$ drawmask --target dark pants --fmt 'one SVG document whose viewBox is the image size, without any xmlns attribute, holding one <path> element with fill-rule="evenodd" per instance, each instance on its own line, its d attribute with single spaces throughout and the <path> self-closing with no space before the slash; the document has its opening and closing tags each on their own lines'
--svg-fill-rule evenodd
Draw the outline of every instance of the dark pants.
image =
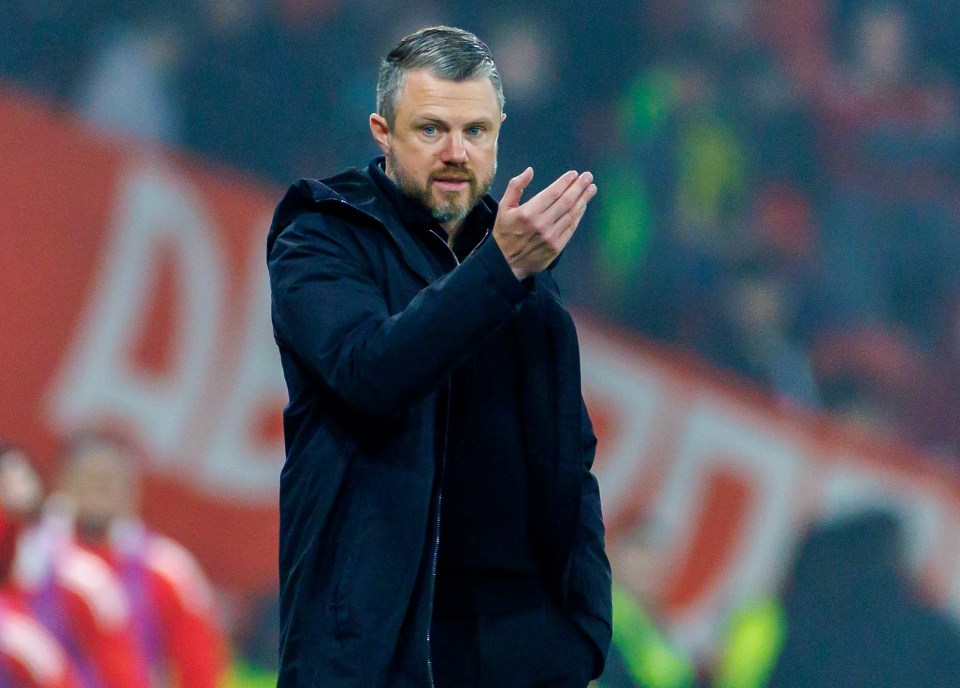
<svg viewBox="0 0 960 688">
<path fill-rule="evenodd" d="M 589 682 L 594 664 L 594 654 L 589 640 L 551 603 L 536 609 L 513 613 L 434 619 L 431 637 L 434 677 L 437 688 L 584 688 Z"/>
</svg>

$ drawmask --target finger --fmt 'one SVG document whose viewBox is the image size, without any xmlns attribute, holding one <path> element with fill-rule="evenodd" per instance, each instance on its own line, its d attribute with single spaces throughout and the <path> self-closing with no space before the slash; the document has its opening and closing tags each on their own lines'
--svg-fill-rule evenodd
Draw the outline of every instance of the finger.
<svg viewBox="0 0 960 688">
<path fill-rule="evenodd" d="M 593 175 L 589 172 L 584 172 L 577 179 L 549 209 L 545 213 L 549 223 L 554 224 L 563 222 L 565 218 L 576 206 L 579 200 L 585 195 L 592 184 L 593 180 Z"/>
<path fill-rule="evenodd" d="M 508 184 L 501 199 L 501 205 L 507 208 L 517 207 L 524 191 L 533 179 L 534 173 L 532 167 L 527 167 L 521 174 L 511 179 Z"/>
<path fill-rule="evenodd" d="M 591 184 L 577 202 L 572 211 L 568 222 L 558 234 L 564 246 L 576 230 L 585 213 L 589 201 L 597 194 L 597 185 Z"/>
<path fill-rule="evenodd" d="M 532 214 L 536 215 L 544 212 L 554 204 L 578 177 L 577 171 L 569 171 L 562 175 L 549 186 L 541 191 L 527 202 L 525 206 Z"/>
</svg>

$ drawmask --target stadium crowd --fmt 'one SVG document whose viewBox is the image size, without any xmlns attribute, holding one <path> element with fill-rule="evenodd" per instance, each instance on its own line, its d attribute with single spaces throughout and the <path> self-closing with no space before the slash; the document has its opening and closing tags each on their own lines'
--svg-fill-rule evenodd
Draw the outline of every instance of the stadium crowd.
<svg viewBox="0 0 960 688">
<path fill-rule="evenodd" d="M 279 185 L 302 176 L 325 176 L 375 154 L 367 126 L 380 54 L 409 30 L 440 22 L 464 26 L 489 41 L 504 76 L 508 117 L 500 140 L 502 178 L 534 163 L 538 179 L 552 179 L 573 164 L 594 170 L 602 192 L 557 269 L 567 302 L 677 350 L 692 353 L 787 403 L 815 409 L 913 444 L 944 461 L 960 461 L 960 288 L 953 268 L 960 260 L 960 163 L 960 4 L 934 1 L 840 0 L 650 0 L 644 3 L 488 2 L 377 2 L 369 0 L 176 0 L 163 2 L 13 0 L 0 13 L 0 79 L 78 115 L 105 132 L 185 148 Z M 879 627 L 880 605 L 899 600 L 906 631 L 939 641 L 915 643 L 907 637 L 864 638 L 863 653 L 907 643 L 940 649 L 939 658 L 957 658 L 955 628 L 921 603 L 893 554 L 896 528 L 881 518 L 825 533 L 816 530 L 801 548 L 778 608 L 761 601 L 743 624 L 772 624 L 772 638 L 791 613 L 801 631 L 819 635 L 819 655 L 813 651 L 762 662 L 750 654 L 745 663 L 770 672 L 736 679 L 737 651 L 718 661 L 718 685 L 820 685 L 789 662 L 807 661 L 805 668 L 866 665 L 839 653 L 851 629 L 803 614 L 843 604 L 858 628 Z M 224 668 L 223 637 L 209 612 L 209 591 L 186 552 L 136 526 L 109 528 L 91 541 L 87 528 L 66 528 L 83 507 L 70 499 L 69 469 L 54 499 L 3 500 L 4 595 L 0 603 L 0 625 L 11 615 L 33 629 L 46 618 L 36 610 L 38 565 L 27 564 L 31 550 L 53 572 L 52 543 L 93 569 L 71 602 L 90 624 L 113 622 L 125 640 L 105 640 L 114 670 L 148 675 L 158 647 L 155 629 L 144 643 L 121 610 L 145 601 L 124 596 L 124 552 L 104 532 L 129 533 L 142 566 L 151 541 L 185 581 L 168 580 L 166 610 L 189 601 L 209 653 L 194 677 L 213 675 Z M 698 670 L 657 636 L 655 616 L 630 604 L 646 598 L 645 536 L 634 550 L 628 537 L 611 555 L 622 578 L 618 618 L 635 620 L 634 653 L 616 653 L 608 685 L 692 686 Z M 83 608 L 83 593 L 95 579 L 117 591 L 114 609 Z M 832 566 L 834 590 L 818 590 L 810 571 Z M 32 635 L 53 649 L 66 631 L 49 627 Z M 3 454 L 0 481 L 6 481 L 8 463 L 30 465 L 17 451 Z M 90 671 L 98 651 L 92 650 L 72 671 Z M 839 589 L 860 589 L 866 597 L 840 600 Z M 55 656 L 72 657 L 78 649 L 67 640 Z M 921 685 L 910 675 L 883 685 Z M 49 656 L 41 664 L 47 676 L 57 675 Z M 177 670 L 176 647 L 169 646 L 169 666 Z M 13 540 L 22 542 L 14 565 Z"/>
<path fill-rule="evenodd" d="M 960 408 L 960 291 L 951 271 L 960 254 L 957 231 L 960 53 L 954 3 L 863 0 L 761 3 L 754 0 L 651 0 L 645 3 L 484 3 L 375 3 L 369 0 L 174 0 L 158 3 L 96 2 L 8 3 L 0 32 L 0 76 L 75 110 L 100 128 L 190 149 L 282 185 L 302 176 L 324 176 L 375 154 L 367 128 L 378 55 L 408 30 L 439 21 L 464 25 L 488 39 L 504 73 L 510 119 L 502 134 L 501 170 L 519 170 L 533 160 L 543 180 L 577 163 L 596 170 L 605 190 L 559 270 L 568 301 L 645 335 L 696 354 L 792 402 L 819 408 L 905 439 L 943 458 L 960 456 L 958 425 L 950 421 Z"/>
<path fill-rule="evenodd" d="M 682 19 L 669 12 L 653 34 L 661 38 L 618 99 L 606 130 L 617 132 L 613 146 L 604 143 L 594 152 L 606 161 L 617 191 L 607 194 L 586 254 L 585 303 L 635 329 L 698 354 L 779 397 L 817 408 L 902 438 L 950 461 L 960 455 L 955 417 L 958 411 L 958 286 L 952 269 L 960 253 L 957 231 L 958 98 L 955 44 L 939 38 L 943 7 L 927 3 L 785 3 L 706 2 Z"/>
</svg>

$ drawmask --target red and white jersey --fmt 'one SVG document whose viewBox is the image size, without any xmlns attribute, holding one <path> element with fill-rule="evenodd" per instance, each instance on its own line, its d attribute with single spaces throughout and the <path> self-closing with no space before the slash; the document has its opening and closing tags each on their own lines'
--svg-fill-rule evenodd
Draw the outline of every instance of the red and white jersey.
<svg viewBox="0 0 960 688">
<path fill-rule="evenodd" d="M 111 547 L 114 561 L 133 607 L 141 642 L 155 671 L 168 671 L 173 684 L 181 688 L 213 688 L 220 685 L 227 670 L 227 644 L 218 622 L 212 589 L 196 561 L 188 551 L 170 539 L 148 530 L 141 523 L 133 521 L 118 521 L 111 530 Z"/>
<path fill-rule="evenodd" d="M 80 688 L 66 653 L 57 640 L 19 604 L 6 595 L 0 595 L 0 684 L 5 688 Z"/>
<path fill-rule="evenodd" d="M 120 578 L 109 562 L 71 539 L 58 519 L 46 520 L 25 533 L 19 550 L 15 578 L 21 594 L 34 616 L 42 622 L 62 645 L 73 664 L 82 688 L 147 688 L 151 685 L 145 656 L 137 635 L 130 604 Z"/>
</svg>

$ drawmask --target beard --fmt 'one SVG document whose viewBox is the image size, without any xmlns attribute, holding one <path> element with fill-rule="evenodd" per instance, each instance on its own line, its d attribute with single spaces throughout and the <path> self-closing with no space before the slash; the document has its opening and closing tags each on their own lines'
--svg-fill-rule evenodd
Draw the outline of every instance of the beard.
<svg viewBox="0 0 960 688">
<path fill-rule="evenodd" d="M 489 191 L 496 173 L 496 158 L 490 174 L 486 179 L 478 179 L 471 169 L 461 165 L 447 165 L 440 169 L 431 172 L 425 184 L 420 184 L 416 178 L 405 170 L 395 155 L 391 153 L 387 157 L 387 165 L 394 173 L 396 184 L 403 192 L 429 211 L 432 217 L 440 223 L 457 222 L 463 220 L 479 202 L 482 196 Z M 456 191 L 440 191 L 440 199 L 435 198 L 433 192 L 433 183 L 437 178 L 459 179 L 468 182 L 466 199 L 462 199 L 461 193 Z"/>
<path fill-rule="evenodd" d="M 82 540 L 90 542 L 103 542 L 108 536 L 111 525 L 114 521 L 114 517 L 106 514 L 81 514 L 76 518 L 75 527 L 77 536 Z"/>
</svg>

